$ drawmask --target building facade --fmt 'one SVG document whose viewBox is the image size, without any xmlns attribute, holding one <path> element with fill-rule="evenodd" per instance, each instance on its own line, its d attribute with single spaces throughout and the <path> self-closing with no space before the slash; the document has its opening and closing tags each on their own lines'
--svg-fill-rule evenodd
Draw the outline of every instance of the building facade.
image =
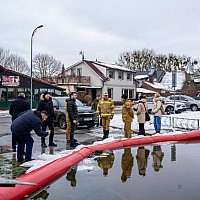
<svg viewBox="0 0 200 200">
<path fill-rule="evenodd" d="M 118 65 L 112 64 L 107 64 L 102 62 L 96 61 L 83 60 L 71 66 L 66 69 L 57 77 L 55 77 L 54 82 L 59 85 L 66 89 L 66 91 L 70 93 L 70 92 L 75 91 L 80 93 L 82 92 L 92 97 L 92 100 L 95 99 L 96 95 L 99 94 L 102 96 L 104 92 L 108 92 L 109 96 L 112 100 L 116 102 L 121 101 L 121 96 L 123 93 L 127 94 L 129 99 L 134 99 L 136 95 L 136 84 L 134 80 L 134 73 L 130 70 L 124 67 Z"/>
<path fill-rule="evenodd" d="M 30 86 L 31 82 L 31 78 L 29 76 L 10 70 L 0 66 L 0 109 L 5 109 L 9 108 L 12 101 L 17 98 L 19 92 L 24 92 L 27 100 L 30 101 L 31 97 Z M 47 91 L 54 96 L 60 96 L 64 95 L 65 90 L 64 89 L 45 82 L 40 80 L 40 79 L 33 78 L 33 83 L 32 81 L 33 89 L 33 108 L 37 107 L 38 102 L 40 99 L 40 95 L 45 91 Z"/>
</svg>

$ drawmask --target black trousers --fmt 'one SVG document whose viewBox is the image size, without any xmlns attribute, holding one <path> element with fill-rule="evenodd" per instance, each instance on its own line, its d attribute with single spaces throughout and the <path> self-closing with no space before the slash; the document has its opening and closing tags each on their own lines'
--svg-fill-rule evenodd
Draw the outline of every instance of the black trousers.
<svg viewBox="0 0 200 200">
<path fill-rule="evenodd" d="M 51 129 L 51 132 L 49 136 L 49 144 L 52 144 L 53 143 L 54 133 L 54 125 L 53 121 L 47 121 L 43 122 L 42 126 L 42 130 L 45 131 L 46 131 L 47 127 L 48 127 L 50 131 Z M 43 145 L 45 142 L 45 137 L 41 137 L 41 141 Z"/>
<path fill-rule="evenodd" d="M 144 123 L 139 123 L 139 133 L 137 134 L 141 135 L 145 135 Z"/>
</svg>

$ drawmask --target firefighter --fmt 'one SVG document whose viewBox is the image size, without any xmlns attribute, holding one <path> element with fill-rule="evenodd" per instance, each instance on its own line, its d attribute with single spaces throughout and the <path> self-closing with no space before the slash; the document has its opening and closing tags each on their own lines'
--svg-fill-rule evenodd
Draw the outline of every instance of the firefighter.
<svg viewBox="0 0 200 200">
<path fill-rule="evenodd" d="M 132 101 L 128 99 L 126 98 L 128 98 L 126 94 L 122 94 L 121 98 L 122 100 L 123 105 L 122 106 L 122 119 L 124 123 L 124 137 L 127 138 L 131 138 L 132 131 L 131 130 L 131 124 L 133 120 L 134 116 L 134 113 L 132 107 Z"/>
<path fill-rule="evenodd" d="M 110 121 L 113 118 L 114 114 L 114 104 L 112 100 L 108 98 L 108 94 L 109 93 L 105 92 L 102 100 L 100 100 L 97 106 L 97 111 L 96 111 L 98 116 L 100 115 L 102 120 L 103 134 L 103 138 L 101 139 L 105 139 L 108 138 L 109 133 Z"/>
<path fill-rule="evenodd" d="M 112 168 L 114 161 L 114 154 L 111 150 L 110 152 L 106 152 L 102 153 L 100 159 L 98 160 L 97 161 L 99 167 L 103 169 L 103 175 L 106 176 L 108 175 L 108 170 Z"/>
</svg>

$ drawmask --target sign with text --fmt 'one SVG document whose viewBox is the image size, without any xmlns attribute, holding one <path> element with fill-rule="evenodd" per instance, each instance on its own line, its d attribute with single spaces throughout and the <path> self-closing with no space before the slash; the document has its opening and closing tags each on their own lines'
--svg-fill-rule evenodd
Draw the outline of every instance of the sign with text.
<svg viewBox="0 0 200 200">
<path fill-rule="evenodd" d="M 20 84 L 20 77 L 18 76 L 2 76 L 2 86 L 19 86 Z"/>
</svg>

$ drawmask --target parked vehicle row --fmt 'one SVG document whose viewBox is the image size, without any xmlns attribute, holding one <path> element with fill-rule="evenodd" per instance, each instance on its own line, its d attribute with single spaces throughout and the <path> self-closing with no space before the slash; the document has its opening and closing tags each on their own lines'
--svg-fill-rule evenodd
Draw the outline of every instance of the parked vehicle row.
<svg viewBox="0 0 200 200">
<path fill-rule="evenodd" d="M 169 114 L 174 112 L 174 102 L 168 98 L 164 97 L 163 98 L 163 107 L 166 113 Z M 183 103 L 179 102 L 175 102 L 175 113 L 180 113 L 184 111 L 186 111 L 186 105 Z M 153 98 L 154 97 L 148 97 L 147 96 L 146 101 L 147 99 L 148 109 L 149 114 L 153 108 L 153 103 L 154 105 Z M 138 105 L 139 101 L 135 101 L 134 103 L 133 101 L 133 106 L 134 110 L 137 110 Z"/>
<path fill-rule="evenodd" d="M 86 125 L 89 127 L 94 127 L 97 122 L 97 117 L 96 112 L 95 110 L 91 110 L 91 107 L 85 106 L 82 102 L 77 99 L 76 98 L 76 103 L 78 107 L 78 126 Z M 56 116 L 54 121 L 59 127 L 63 129 L 66 128 L 66 111 L 65 107 L 66 99 L 70 98 L 65 96 L 63 97 L 53 97 L 52 99 L 54 108 L 55 116 Z"/>
<path fill-rule="evenodd" d="M 187 108 L 187 109 L 191 109 L 191 111 L 196 111 L 200 109 L 200 101 L 193 98 L 189 96 L 183 95 L 175 95 L 175 100 L 176 102 L 180 102 L 185 103 L 185 104 Z M 174 95 L 172 95 L 168 97 L 170 100 L 174 100 Z"/>
</svg>

